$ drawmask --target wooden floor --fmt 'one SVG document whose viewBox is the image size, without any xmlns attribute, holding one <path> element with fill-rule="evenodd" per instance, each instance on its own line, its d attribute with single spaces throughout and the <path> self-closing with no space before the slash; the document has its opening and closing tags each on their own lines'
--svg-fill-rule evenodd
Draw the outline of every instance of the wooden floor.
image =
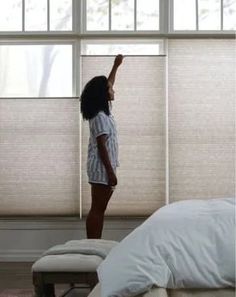
<svg viewBox="0 0 236 297">
<path fill-rule="evenodd" d="M 27 262 L 0 262 L 0 289 L 26 289 L 33 288 L 32 283 L 31 272 L 31 268 L 33 263 Z"/>
<path fill-rule="evenodd" d="M 33 263 L 27 262 L 0 262 L 0 292 L 7 289 L 32 289 L 33 292 L 31 269 Z M 83 297 L 88 295 L 88 290 L 84 290 L 80 289 L 82 290 L 76 290 L 80 292 L 77 294 L 72 295 L 74 296 Z M 56 291 L 57 289 L 61 290 L 61 289 L 66 291 L 69 287 L 69 285 L 56 285 Z"/>
</svg>

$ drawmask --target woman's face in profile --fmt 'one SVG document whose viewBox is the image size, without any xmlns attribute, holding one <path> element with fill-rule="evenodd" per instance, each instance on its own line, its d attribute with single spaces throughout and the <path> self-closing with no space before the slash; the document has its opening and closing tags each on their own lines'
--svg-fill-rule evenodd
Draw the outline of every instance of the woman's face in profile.
<svg viewBox="0 0 236 297">
<path fill-rule="evenodd" d="M 114 100 L 114 95 L 115 93 L 113 89 L 112 83 L 109 81 L 108 82 L 108 89 L 109 99 L 108 100 L 110 101 Z"/>
</svg>

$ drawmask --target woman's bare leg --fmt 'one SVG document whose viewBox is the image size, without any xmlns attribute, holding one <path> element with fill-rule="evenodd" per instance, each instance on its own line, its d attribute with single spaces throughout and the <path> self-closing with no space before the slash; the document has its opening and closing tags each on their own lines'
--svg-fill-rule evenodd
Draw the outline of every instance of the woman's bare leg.
<svg viewBox="0 0 236 297">
<path fill-rule="evenodd" d="M 102 234 L 104 218 L 104 214 L 107 207 L 107 205 L 113 193 L 113 191 L 111 187 L 106 185 L 98 184 L 92 184 L 91 189 L 92 202 L 90 211 L 89 212 L 86 221 L 87 238 L 101 238 Z"/>
</svg>

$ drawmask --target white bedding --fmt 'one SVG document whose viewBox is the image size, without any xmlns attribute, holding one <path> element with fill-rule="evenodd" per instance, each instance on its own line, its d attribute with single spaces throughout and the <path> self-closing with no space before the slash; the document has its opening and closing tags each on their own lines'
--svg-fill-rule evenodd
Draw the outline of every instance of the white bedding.
<svg viewBox="0 0 236 297">
<path fill-rule="evenodd" d="M 235 289 L 233 288 L 219 289 L 172 289 L 156 288 L 156 287 L 143 294 L 135 296 L 136 297 L 235 297 Z M 88 297 L 102 297 L 101 292 L 101 288 L 100 284 L 98 284 L 89 295 Z"/>
<path fill-rule="evenodd" d="M 228 288 L 226 289 L 171 289 L 167 290 L 168 297 L 235 297 L 235 289 L 233 288 Z M 155 297 L 159 297 L 157 296 L 152 296 Z"/>
<path fill-rule="evenodd" d="M 167 293 L 166 289 L 162 288 L 152 288 L 151 290 L 141 295 L 134 296 L 137 297 L 169 297 Z M 99 282 L 97 285 L 92 291 L 89 295 L 88 297 L 102 297 L 101 292 L 101 286 Z M 232 296 L 227 296 L 230 297 Z"/>
<path fill-rule="evenodd" d="M 149 290 L 154 286 L 168 288 L 214 288 L 235 287 L 235 198 L 226 198 L 224 199 L 200 200 L 190 200 L 173 203 L 162 208 L 157 211 L 140 226 L 132 232 L 115 247 L 111 251 L 107 257 L 98 268 L 98 275 L 101 285 L 101 293 L 102 297 L 125 297 L 138 295 Z"/>
</svg>

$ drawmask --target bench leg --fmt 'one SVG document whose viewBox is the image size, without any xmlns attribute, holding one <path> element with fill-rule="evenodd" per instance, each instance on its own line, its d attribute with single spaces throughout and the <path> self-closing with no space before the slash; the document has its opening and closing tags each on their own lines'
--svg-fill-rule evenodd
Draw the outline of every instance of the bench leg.
<svg viewBox="0 0 236 297">
<path fill-rule="evenodd" d="M 43 282 L 43 278 L 42 273 L 34 272 L 33 273 L 33 277 L 34 293 L 34 297 L 56 297 L 55 295 L 55 291 L 54 284 L 46 284 Z"/>
<path fill-rule="evenodd" d="M 42 297 L 56 297 L 55 295 L 55 291 L 54 284 L 44 284 L 43 286 L 44 296 Z"/>
<path fill-rule="evenodd" d="M 54 285 L 52 284 L 45 284 L 41 286 L 39 285 L 34 285 L 34 295 L 35 293 L 34 297 L 57 297 L 55 296 L 55 292 Z"/>
<path fill-rule="evenodd" d="M 87 280 L 87 282 L 89 285 L 90 291 L 92 291 L 94 287 L 95 287 L 98 282 L 98 278 L 96 273 L 92 273 L 94 274 L 90 274 Z"/>
</svg>

